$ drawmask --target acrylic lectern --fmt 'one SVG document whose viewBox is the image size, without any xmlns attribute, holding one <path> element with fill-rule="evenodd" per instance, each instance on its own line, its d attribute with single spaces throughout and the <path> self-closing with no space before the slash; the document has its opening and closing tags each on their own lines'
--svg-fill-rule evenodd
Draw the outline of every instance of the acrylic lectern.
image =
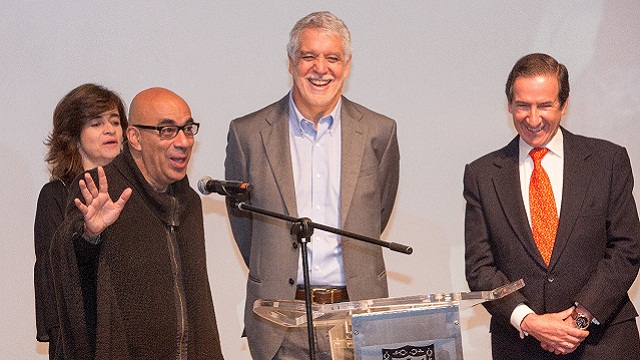
<svg viewBox="0 0 640 360">
<path fill-rule="evenodd" d="M 461 307 L 466 308 L 485 302 L 501 298 L 523 287 L 523 279 L 490 291 L 451 293 L 439 293 L 402 297 L 376 299 L 329 304 L 312 304 L 313 325 L 317 328 L 322 327 L 329 328 L 333 360 L 381 360 L 415 359 L 426 360 L 463 360 L 463 354 L 459 312 Z M 297 300 L 257 300 L 254 304 L 253 311 L 261 317 L 284 327 L 301 327 L 306 326 L 305 302 Z"/>
</svg>

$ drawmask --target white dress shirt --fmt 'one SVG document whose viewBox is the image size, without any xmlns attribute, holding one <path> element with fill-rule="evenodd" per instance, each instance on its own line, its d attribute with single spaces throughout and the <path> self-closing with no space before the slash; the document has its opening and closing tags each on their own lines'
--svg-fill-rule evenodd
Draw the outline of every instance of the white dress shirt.
<svg viewBox="0 0 640 360">
<path fill-rule="evenodd" d="M 562 130 L 559 128 L 557 132 L 546 146 L 549 150 L 540 162 L 542 166 L 548 174 L 552 188 L 559 218 L 561 208 L 563 180 L 564 152 Z M 526 211 L 528 220 L 531 228 L 531 216 L 529 200 L 529 194 L 530 180 L 534 166 L 533 161 L 529 153 L 533 148 L 520 138 L 519 143 L 519 168 L 522 196 Z M 522 338 L 525 334 L 521 330 L 520 325 L 525 317 L 529 314 L 534 312 L 531 308 L 524 304 L 520 304 L 513 310 L 510 320 L 511 324 L 520 331 Z"/>
</svg>

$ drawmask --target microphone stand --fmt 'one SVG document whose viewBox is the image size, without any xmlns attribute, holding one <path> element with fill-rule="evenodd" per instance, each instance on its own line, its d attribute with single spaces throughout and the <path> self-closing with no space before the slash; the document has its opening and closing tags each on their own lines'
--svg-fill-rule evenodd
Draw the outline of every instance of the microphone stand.
<svg viewBox="0 0 640 360">
<path fill-rule="evenodd" d="M 301 248 L 303 271 L 303 278 L 305 294 L 305 305 L 310 359 L 315 360 L 315 333 L 313 325 L 311 290 L 309 275 L 309 268 L 307 246 L 315 229 L 317 229 L 388 248 L 391 250 L 407 254 L 411 254 L 414 250 L 409 246 L 405 245 L 373 238 L 340 229 L 317 223 L 306 217 L 298 218 L 271 211 L 245 203 L 234 197 L 228 197 L 227 199 L 232 206 L 237 209 L 243 211 L 261 214 L 266 216 L 284 220 L 292 223 L 291 230 L 291 234 L 296 235 Z"/>
</svg>

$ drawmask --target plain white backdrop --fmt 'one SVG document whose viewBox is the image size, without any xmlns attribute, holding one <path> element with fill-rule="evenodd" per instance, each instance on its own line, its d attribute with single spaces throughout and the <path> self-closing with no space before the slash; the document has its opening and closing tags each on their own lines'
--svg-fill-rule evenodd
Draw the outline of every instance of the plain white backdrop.
<svg viewBox="0 0 640 360">
<path fill-rule="evenodd" d="M 36 342 L 33 285 L 33 222 L 38 192 L 48 178 L 43 141 L 51 130 L 52 112 L 60 98 L 77 85 L 88 82 L 100 83 L 118 92 L 127 104 L 138 91 L 155 86 L 167 87 L 185 98 L 201 126 L 188 174 L 193 187 L 204 175 L 222 179 L 228 121 L 279 100 L 291 86 L 285 49 L 289 30 L 298 19 L 313 11 L 328 10 L 342 18 L 351 30 L 354 51 L 351 75 L 344 92 L 348 98 L 397 120 L 401 153 L 401 182 L 394 215 L 384 239 L 411 245 L 415 252 L 409 256 L 385 251 L 391 296 L 397 296 L 468 290 L 464 275 L 464 201 L 462 197 L 462 175 L 466 163 L 506 144 L 515 134 L 506 106 L 504 84 L 511 67 L 521 56 L 533 52 L 546 52 L 568 66 L 572 88 L 568 112 L 562 123 L 572 132 L 607 139 L 627 147 L 637 179 L 640 172 L 640 3 L 624 1 L 418 1 L 122 1 L 30 1 L 0 0 L 0 104 L 2 123 L 0 150 L 4 157 L 0 187 L 2 233 L 0 237 L 0 347 L 6 359 L 46 359 L 47 346 Z M 250 359 L 245 339 L 241 339 L 244 290 L 247 272 L 232 239 L 222 197 L 211 195 L 203 198 L 209 274 L 225 358 Z M 482 307 L 461 311 L 464 352 L 467 359 L 490 359 L 488 315 Z M 635 284 L 630 294 L 636 305 L 640 305 L 640 289 Z"/>
</svg>

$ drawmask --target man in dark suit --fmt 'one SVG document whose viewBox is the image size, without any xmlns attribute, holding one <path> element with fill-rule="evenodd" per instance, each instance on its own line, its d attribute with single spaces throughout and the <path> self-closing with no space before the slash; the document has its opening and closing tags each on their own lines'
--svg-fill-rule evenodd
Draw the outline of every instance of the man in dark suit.
<svg viewBox="0 0 640 360">
<path fill-rule="evenodd" d="M 526 286 L 512 295 L 485 305 L 491 315 L 492 351 L 494 359 L 640 359 L 640 341 L 635 319 L 637 313 L 627 293 L 637 275 L 640 257 L 640 221 L 632 193 L 633 177 L 629 157 L 625 148 L 606 141 L 574 135 L 559 125 L 567 108 L 569 93 L 567 68 L 546 54 L 530 54 L 519 60 L 511 71 L 506 86 L 508 105 L 518 135 L 505 147 L 480 158 L 466 167 L 464 178 L 464 196 L 467 202 L 465 225 L 466 253 L 466 275 L 471 291 L 488 290 L 522 278 Z"/>
<path fill-rule="evenodd" d="M 293 78 L 293 87 L 290 93 L 279 101 L 254 113 L 232 121 L 229 130 L 225 166 L 227 179 L 250 181 L 254 188 L 249 201 L 252 205 L 298 217 L 306 216 L 314 221 L 376 238 L 380 236 L 388 223 L 395 200 L 399 177 L 399 154 L 395 121 L 350 101 L 342 96 L 343 83 L 349 74 L 351 59 L 350 34 L 343 22 L 329 12 L 313 13 L 298 21 L 292 30 L 288 46 L 289 70 Z M 260 360 L 308 358 L 306 328 L 286 330 L 256 316 L 251 309 L 256 299 L 303 299 L 300 255 L 296 237 L 290 234 L 290 224 L 258 215 L 253 215 L 229 208 L 229 216 L 234 238 L 249 270 L 245 309 L 245 330 L 252 358 Z M 314 291 L 313 298 L 318 303 L 388 297 L 385 265 L 380 247 L 316 230 L 310 243 L 311 287 L 323 289 Z M 330 349 L 326 332 L 318 331 L 318 359 L 330 359 Z"/>
</svg>

